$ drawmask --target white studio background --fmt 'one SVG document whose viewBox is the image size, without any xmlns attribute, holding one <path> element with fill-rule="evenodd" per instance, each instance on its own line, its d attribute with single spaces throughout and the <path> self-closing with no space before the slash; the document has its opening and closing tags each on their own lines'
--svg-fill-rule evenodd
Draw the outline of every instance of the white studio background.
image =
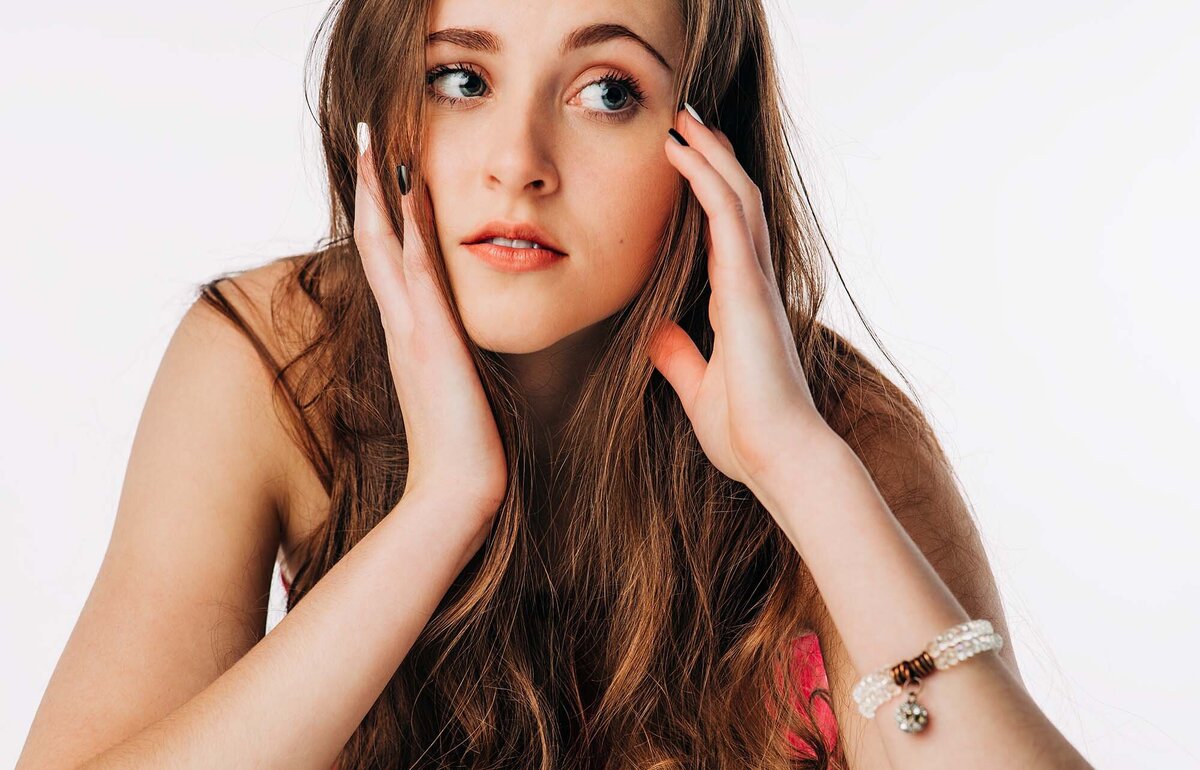
<svg viewBox="0 0 1200 770">
<path fill-rule="evenodd" d="M 1196 596 L 1198 390 L 1196 180 L 1200 178 L 1200 4 L 1095 0 L 932 2 L 770 0 L 790 101 L 802 129 L 806 177 L 844 278 L 885 345 L 912 377 L 962 478 L 998 575 L 1025 681 L 1049 717 L 1098 768 L 1185 768 L 1200 765 L 1200 741 L 1191 716 L 1200 678 L 1190 656 L 1200 633 Z M 325 232 L 322 169 L 303 92 L 302 59 L 326 3 L 218 2 L 183 4 L 116 1 L 14 5 L 0 22 L 5 167 L 0 179 L 0 209 L 7 235 L 0 292 L 4 376 L 0 378 L 1 658 L 0 766 L 15 763 L 42 693 L 92 584 L 109 538 L 134 429 L 162 352 L 199 281 L 308 246 Z M 884 365 L 831 271 L 832 322 Z"/>
</svg>

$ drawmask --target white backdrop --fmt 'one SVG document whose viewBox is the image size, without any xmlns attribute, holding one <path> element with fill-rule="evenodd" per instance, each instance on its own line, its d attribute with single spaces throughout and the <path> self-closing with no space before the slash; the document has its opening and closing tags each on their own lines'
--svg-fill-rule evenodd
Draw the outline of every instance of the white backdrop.
<svg viewBox="0 0 1200 770">
<path fill-rule="evenodd" d="M 846 282 L 887 347 L 915 380 L 968 491 L 997 572 L 1024 678 L 1046 713 L 1098 768 L 1200 767 L 1200 742 L 1193 718 L 1200 677 L 1191 655 L 1200 634 L 1196 465 L 1200 415 L 1196 298 L 1200 147 L 1200 3 L 1093 0 L 931 2 L 771 0 L 777 41 L 807 153 L 807 176 Z M 321 168 L 302 90 L 302 58 L 325 3 L 232 2 L 162 3 L 114 1 L 14 5 L 0 21 L 4 163 L 0 191 L 5 240 L 0 296 L 4 376 L 0 378 L 0 661 L 0 765 L 14 765 L 42 692 L 91 586 L 109 538 L 134 428 L 160 356 L 198 281 L 312 244 L 324 231 Z M 833 322 L 883 364 L 833 275 Z"/>
</svg>

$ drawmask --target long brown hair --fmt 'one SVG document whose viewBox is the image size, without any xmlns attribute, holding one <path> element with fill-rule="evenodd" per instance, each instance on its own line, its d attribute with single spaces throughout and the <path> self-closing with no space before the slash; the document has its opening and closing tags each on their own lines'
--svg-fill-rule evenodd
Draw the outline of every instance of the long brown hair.
<svg viewBox="0 0 1200 770">
<path fill-rule="evenodd" d="M 796 550 L 752 494 L 707 463 L 674 392 L 649 361 L 646 345 L 657 318 L 675 317 L 708 357 L 712 349 L 702 208 L 684 184 L 644 290 L 612 317 L 606 343 L 591 363 L 548 468 L 533 463 L 528 404 L 501 356 L 469 341 L 454 302 L 450 303 L 492 405 L 509 462 L 509 490 L 487 541 L 458 577 L 340 756 L 341 770 L 382 767 L 558 768 L 577 767 L 652 768 L 845 767 L 840 741 L 828 746 L 813 715 L 816 700 L 831 701 L 826 688 L 800 698 L 793 642 L 829 619 L 812 579 Z M 400 162 L 409 163 L 418 212 L 429 219 L 419 142 L 424 121 L 424 44 L 429 0 L 362 0 L 337 4 L 324 17 L 308 57 L 328 30 L 317 107 L 330 190 L 330 234 L 313 252 L 286 257 L 293 269 L 272 303 L 273 334 L 302 343 L 285 362 L 253 330 L 221 290 L 228 273 L 201 285 L 200 298 L 226 313 L 256 344 L 291 412 L 296 437 L 330 497 L 328 517 L 299 548 L 288 604 L 289 609 L 396 504 L 405 485 L 407 447 L 378 312 L 353 243 L 356 120 L 370 122 L 381 180 Z M 866 413 L 900 425 L 941 453 L 921 410 L 848 342 L 816 319 L 825 294 L 822 254 L 829 251 L 787 137 L 796 134 L 780 93 L 766 15 L 758 0 L 678 0 L 685 33 L 676 90 L 730 138 L 740 160 L 762 191 L 776 277 L 816 404 L 831 426 L 849 440 L 859 436 Z M 565 525 L 561 546 L 548 554 L 536 547 L 551 515 Z M 395 231 L 401 232 L 398 192 L 393 184 L 385 192 Z M 419 232 L 432 253 L 440 253 L 435 231 L 424 221 Z M 785 735 L 802 739 L 812 751 L 800 759 Z M 442 291 L 451 295 L 443 264 L 438 263 Z"/>
</svg>

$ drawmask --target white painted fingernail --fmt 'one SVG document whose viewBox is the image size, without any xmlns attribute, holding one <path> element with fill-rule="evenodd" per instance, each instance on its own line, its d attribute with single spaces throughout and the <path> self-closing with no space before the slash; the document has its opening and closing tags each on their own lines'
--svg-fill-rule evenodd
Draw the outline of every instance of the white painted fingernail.
<svg viewBox="0 0 1200 770">
<path fill-rule="evenodd" d="M 360 156 L 364 154 L 368 148 L 370 139 L 368 127 L 366 123 L 361 121 L 357 123 L 357 138 L 359 154 Z"/>
<path fill-rule="evenodd" d="M 689 103 L 685 102 L 684 105 L 685 109 L 702 125 L 705 124 L 696 111 Z"/>
</svg>

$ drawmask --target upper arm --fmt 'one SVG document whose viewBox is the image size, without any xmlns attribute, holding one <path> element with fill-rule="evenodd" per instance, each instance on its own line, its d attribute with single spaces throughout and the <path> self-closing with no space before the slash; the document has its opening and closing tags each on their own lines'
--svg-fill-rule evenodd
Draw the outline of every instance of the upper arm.
<svg viewBox="0 0 1200 770">
<path fill-rule="evenodd" d="M 1021 680 L 999 592 L 976 524 L 958 487 L 953 470 L 940 452 L 895 430 L 883 430 L 855 449 L 894 515 L 971 618 L 987 619 L 1006 642 L 999 653 L 1017 680 Z M 880 729 L 896 729 L 890 716 L 901 699 L 888 702 L 869 720 L 860 715 L 851 694 L 859 679 L 868 672 L 855 671 L 841 637 L 827 615 L 817 630 L 842 743 L 851 768 L 890 768 L 881 737 Z"/>
<path fill-rule="evenodd" d="M 280 539 L 281 443 L 287 437 L 273 410 L 270 376 L 249 341 L 214 309 L 197 300 L 186 312 L 169 342 L 151 386 L 134 437 L 110 540 L 94 583 L 40 702 L 22 756 L 22 764 L 64 766 L 90 758 L 170 713 L 212 682 L 255 644 L 264 634 L 271 576 Z"/>
</svg>

